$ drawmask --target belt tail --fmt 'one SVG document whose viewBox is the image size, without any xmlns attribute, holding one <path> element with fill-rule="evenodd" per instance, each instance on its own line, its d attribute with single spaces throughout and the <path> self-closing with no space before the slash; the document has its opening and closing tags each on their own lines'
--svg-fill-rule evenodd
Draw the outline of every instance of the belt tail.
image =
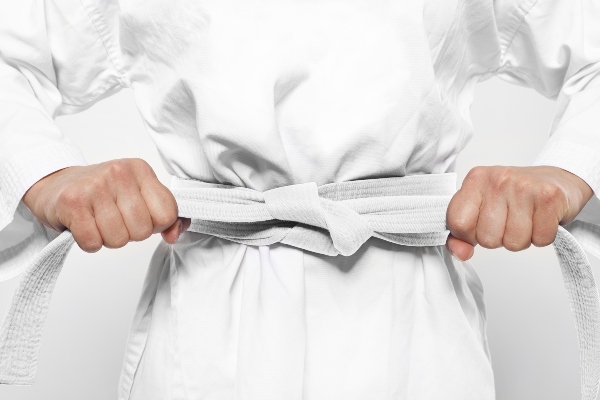
<svg viewBox="0 0 600 400">
<path fill-rule="evenodd" d="M 70 232 L 65 231 L 43 249 L 25 271 L 13 296 L 10 306 L 0 329 L 0 384 L 19 385 L 32 385 L 35 380 L 42 333 L 52 293 L 59 274 L 74 240 Z"/>
<path fill-rule="evenodd" d="M 600 299 L 590 263 L 583 249 L 585 249 L 597 254 L 591 244 L 595 244 L 595 250 L 600 250 L 600 235 L 594 235 L 596 240 L 591 240 L 589 235 L 575 235 L 587 238 L 580 244 L 570 232 L 572 230 L 581 230 L 580 221 L 576 221 L 566 229 L 560 225 L 554 244 L 560 265 L 564 283 L 573 313 L 575 322 L 580 352 L 581 390 L 583 400 L 596 400 L 600 382 Z"/>
</svg>

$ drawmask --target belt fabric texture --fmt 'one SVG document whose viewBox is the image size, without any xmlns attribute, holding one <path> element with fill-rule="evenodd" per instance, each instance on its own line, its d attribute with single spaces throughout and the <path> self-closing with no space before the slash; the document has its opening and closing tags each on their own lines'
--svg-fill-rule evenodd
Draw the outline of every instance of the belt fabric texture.
<svg viewBox="0 0 600 400">
<path fill-rule="evenodd" d="M 180 216 L 193 219 L 189 231 L 212 235 L 247 245 L 267 245 L 279 242 L 313 252 L 331 256 L 354 254 L 371 236 L 406 246 L 437 246 L 445 244 L 449 233 L 446 226 L 446 208 L 456 190 L 456 173 L 447 173 L 348 181 L 318 186 L 313 182 L 284 186 L 262 192 L 246 188 L 173 178 L 171 189 L 177 201 Z M 18 264 L 23 274 L 0 329 L 0 384 L 29 385 L 34 383 L 43 328 L 54 286 L 74 239 L 69 231 L 65 231 L 41 247 L 44 230 L 38 223 L 37 231 L 23 242 L 0 252 L 0 263 Z M 583 248 L 600 257 L 600 227 L 581 221 L 576 221 L 565 227 L 559 226 L 554 246 L 573 313 L 579 342 L 582 400 L 596 400 L 600 381 L 600 302 L 591 267 Z"/>
</svg>

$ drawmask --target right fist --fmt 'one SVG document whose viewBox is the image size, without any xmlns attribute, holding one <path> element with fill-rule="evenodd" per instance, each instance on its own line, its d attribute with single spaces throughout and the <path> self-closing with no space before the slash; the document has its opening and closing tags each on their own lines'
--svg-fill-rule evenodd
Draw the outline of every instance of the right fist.
<svg viewBox="0 0 600 400">
<path fill-rule="evenodd" d="M 177 204 L 172 194 L 157 178 L 151 167 L 142 159 L 121 159 L 88 166 L 73 166 L 55 172 L 41 179 L 30 188 L 23 197 L 23 201 L 36 217 L 46 226 L 60 232 L 69 229 L 78 245 L 86 252 L 97 252 L 103 245 L 109 248 L 119 248 L 131 241 L 140 241 L 160 232 L 166 242 L 173 244 L 182 232 L 189 227 L 190 220 L 186 218 L 178 218 Z"/>
</svg>

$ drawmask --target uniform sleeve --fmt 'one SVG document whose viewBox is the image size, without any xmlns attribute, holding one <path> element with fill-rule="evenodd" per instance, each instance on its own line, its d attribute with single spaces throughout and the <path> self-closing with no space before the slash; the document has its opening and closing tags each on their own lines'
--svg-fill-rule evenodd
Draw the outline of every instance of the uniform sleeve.
<svg viewBox="0 0 600 400">
<path fill-rule="evenodd" d="M 549 139 L 533 164 L 556 166 L 575 174 L 588 183 L 597 197 L 600 193 L 600 0 L 528 0 L 516 2 L 512 0 L 496 0 L 495 4 L 502 47 L 501 63 L 496 75 L 512 83 L 531 87 L 548 98 L 557 100 Z"/>
<path fill-rule="evenodd" d="M 1 2 L 0 10 L 0 281 L 18 275 L 16 255 L 33 254 L 32 249 L 26 250 L 27 242 L 36 242 L 38 247 L 52 239 L 52 233 L 44 230 L 22 203 L 22 196 L 38 180 L 51 173 L 68 166 L 85 165 L 86 161 L 78 148 L 62 134 L 54 121 L 57 116 L 83 110 L 127 85 L 120 62 L 117 45 L 118 25 L 112 17 L 116 15 L 116 1 L 103 0 L 100 6 L 77 0 L 21 0 Z M 48 236 L 43 241 L 40 236 Z"/>
</svg>

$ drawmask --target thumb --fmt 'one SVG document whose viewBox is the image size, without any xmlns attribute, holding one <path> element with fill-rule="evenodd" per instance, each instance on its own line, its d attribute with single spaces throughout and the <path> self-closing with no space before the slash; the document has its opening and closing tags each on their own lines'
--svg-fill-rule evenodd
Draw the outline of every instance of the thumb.
<svg viewBox="0 0 600 400">
<path fill-rule="evenodd" d="M 181 234 L 189 228 L 191 221 L 189 218 L 185 218 L 179 217 L 173 224 L 161 233 L 161 235 L 165 241 L 170 244 L 174 244 L 178 239 Z"/>
<path fill-rule="evenodd" d="M 449 234 L 446 245 L 449 251 L 456 257 L 462 261 L 466 261 L 472 257 L 474 253 L 474 246 L 471 244 L 463 241 Z"/>
</svg>

